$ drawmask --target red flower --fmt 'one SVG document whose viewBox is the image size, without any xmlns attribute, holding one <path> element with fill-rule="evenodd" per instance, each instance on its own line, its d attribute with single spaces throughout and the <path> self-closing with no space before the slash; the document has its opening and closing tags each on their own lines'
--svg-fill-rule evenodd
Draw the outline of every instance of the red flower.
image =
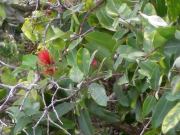
<svg viewBox="0 0 180 135">
<path fill-rule="evenodd" d="M 43 50 L 42 50 L 38 53 L 38 57 L 40 64 L 44 65 L 48 65 L 46 66 L 54 64 L 54 60 L 53 59 L 50 55 L 49 51 L 45 49 Z"/>
<path fill-rule="evenodd" d="M 97 60 L 94 58 L 92 61 L 91 65 L 94 67 L 97 67 Z"/>
<path fill-rule="evenodd" d="M 38 54 L 38 58 L 40 65 L 43 65 L 43 74 L 47 75 L 51 75 L 51 76 L 55 73 L 56 69 L 54 65 L 54 61 L 53 57 L 52 57 L 47 49 L 43 49 L 45 50 L 41 50 Z"/>
</svg>

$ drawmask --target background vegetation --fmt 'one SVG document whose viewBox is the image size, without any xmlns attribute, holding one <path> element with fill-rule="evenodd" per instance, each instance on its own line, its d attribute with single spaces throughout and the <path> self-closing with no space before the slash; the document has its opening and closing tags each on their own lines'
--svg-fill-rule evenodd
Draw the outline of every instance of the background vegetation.
<svg viewBox="0 0 180 135">
<path fill-rule="evenodd" d="M 171 135 L 176 135 L 180 134 L 180 59 L 180 0 L 61 0 L 1 0 L 0 3 L 0 129 L 1 135 L 78 135 L 156 135 L 164 134 Z"/>
</svg>

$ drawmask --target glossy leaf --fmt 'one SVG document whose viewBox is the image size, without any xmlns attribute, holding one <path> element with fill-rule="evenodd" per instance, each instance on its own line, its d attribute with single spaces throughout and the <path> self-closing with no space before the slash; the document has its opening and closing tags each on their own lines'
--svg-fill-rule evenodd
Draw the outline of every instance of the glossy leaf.
<svg viewBox="0 0 180 135">
<path fill-rule="evenodd" d="M 106 106 L 107 104 L 108 98 L 106 94 L 106 92 L 103 86 L 100 85 L 96 83 L 92 83 L 89 87 L 88 90 L 91 96 L 97 104 L 101 105 L 102 106 Z"/>
<path fill-rule="evenodd" d="M 84 75 L 80 69 L 76 66 L 75 66 L 73 67 L 72 67 L 69 73 L 69 76 L 71 80 L 77 83 L 81 82 L 84 76 Z"/>
<path fill-rule="evenodd" d="M 75 107 L 75 104 L 73 103 L 63 102 L 65 103 L 60 104 L 55 107 L 55 109 L 57 112 L 59 117 L 61 117 L 66 114 L 70 111 Z"/>
<path fill-rule="evenodd" d="M 143 104 L 143 115 L 146 116 L 147 115 L 152 111 L 156 104 L 156 98 L 153 96 L 148 96 L 145 100 Z"/>
<path fill-rule="evenodd" d="M 96 13 L 97 17 L 99 21 L 102 26 L 103 27 L 109 30 L 114 31 L 115 31 L 118 25 L 118 23 L 116 23 L 113 19 L 109 17 L 105 11 L 105 8 L 103 8 L 99 9 Z"/>
<path fill-rule="evenodd" d="M 167 114 L 164 119 L 162 125 L 162 132 L 165 134 L 170 130 L 173 128 L 175 128 L 175 126 L 179 123 L 180 119 L 180 103 L 177 103 Z"/>
<path fill-rule="evenodd" d="M 15 126 L 14 130 L 14 134 L 16 134 L 21 131 L 21 130 L 25 128 L 25 126 L 31 122 L 31 119 L 28 117 L 20 117 L 22 118 L 18 119 L 18 121 L 16 125 Z"/>
<path fill-rule="evenodd" d="M 90 66 L 89 62 L 90 64 L 90 55 L 89 51 L 85 48 L 80 48 L 77 53 L 77 63 L 80 70 L 86 75 L 87 75 L 89 71 Z"/>
<path fill-rule="evenodd" d="M 22 65 L 26 67 L 28 67 L 32 69 L 36 69 L 37 60 L 37 56 L 29 54 L 30 55 L 24 55 L 22 61 Z"/>
<path fill-rule="evenodd" d="M 83 110 L 81 111 L 80 112 L 80 116 L 78 118 L 79 125 L 82 132 L 86 135 L 90 135 L 94 134 L 92 125 L 91 121 L 90 116 L 87 110 Z"/>
<path fill-rule="evenodd" d="M 36 41 L 38 39 L 36 34 L 34 33 L 33 32 L 33 27 L 30 19 L 26 19 L 21 29 L 22 29 L 22 30 L 26 37 L 32 41 Z"/>
<path fill-rule="evenodd" d="M 118 49 L 118 51 L 117 51 L 121 57 L 126 59 L 130 61 L 135 61 L 137 59 L 143 57 L 141 56 L 145 56 L 145 53 L 140 50 L 139 50 L 127 45 L 121 45 Z"/>
<path fill-rule="evenodd" d="M 155 15 L 149 16 L 145 14 L 141 13 L 140 13 L 142 17 L 148 21 L 152 26 L 157 27 L 165 27 L 169 25 L 160 17 Z"/>
<path fill-rule="evenodd" d="M 162 124 L 163 120 L 167 114 L 172 108 L 175 104 L 177 102 L 171 102 L 167 100 L 165 96 L 164 96 L 160 98 L 155 107 L 155 109 L 152 116 L 152 120 L 151 123 L 153 128 L 157 128 L 158 127 Z"/>
<path fill-rule="evenodd" d="M 173 0 L 166 0 L 168 9 L 168 14 L 170 19 L 174 21 L 175 20 L 179 17 L 180 13 L 180 5 L 179 1 Z"/>
<path fill-rule="evenodd" d="M 116 123 L 120 121 L 120 120 L 118 116 L 118 115 L 113 112 L 107 110 L 100 106 L 98 106 L 95 102 L 91 102 L 89 103 L 88 104 L 88 109 L 90 112 L 92 114 L 96 116 L 102 120 L 107 121 L 105 122 Z"/>
</svg>

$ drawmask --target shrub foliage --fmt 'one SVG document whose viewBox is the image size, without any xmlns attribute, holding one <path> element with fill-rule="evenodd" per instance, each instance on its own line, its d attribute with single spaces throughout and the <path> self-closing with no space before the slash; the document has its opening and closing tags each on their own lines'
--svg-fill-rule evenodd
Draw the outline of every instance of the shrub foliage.
<svg viewBox="0 0 180 135">
<path fill-rule="evenodd" d="M 180 4 L 179 0 L 69 0 L 2 0 L 0 3 L 0 128 L 0 134 L 21 135 L 76 135 L 80 134 L 87 135 L 157 135 L 161 134 L 174 135 L 178 135 L 180 128 L 180 78 L 179 74 L 180 70 Z"/>
</svg>

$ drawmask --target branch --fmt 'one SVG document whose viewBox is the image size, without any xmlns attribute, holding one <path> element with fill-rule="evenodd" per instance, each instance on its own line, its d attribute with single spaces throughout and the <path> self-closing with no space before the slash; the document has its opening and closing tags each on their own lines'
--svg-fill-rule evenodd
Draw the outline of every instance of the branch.
<svg viewBox="0 0 180 135">
<path fill-rule="evenodd" d="M 45 97 L 44 96 L 44 92 L 41 90 L 42 99 L 45 107 L 44 111 L 40 118 L 32 128 L 33 128 L 33 135 L 35 135 L 35 130 L 39 124 L 41 120 L 45 117 L 46 114 L 47 116 L 47 120 L 49 121 L 47 126 L 49 126 L 49 122 L 50 122 L 65 132 L 66 134 L 71 135 L 68 131 L 61 126 L 54 122 L 49 115 L 49 112 L 48 111 L 50 107 L 46 105 Z M 61 122 L 59 123 L 62 123 L 55 109 L 56 108 L 54 108 L 56 116 L 57 116 L 59 121 Z M 52 100 L 51 105 L 52 108 L 54 106 L 53 102 L 53 98 Z M 53 96 L 55 96 L 56 92 L 55 93 Z M 49 128 L 48 131 L 46 132 L 49 132 Z"/>
<path fill-rule="evenodd" d="M 76 35 L 69 40 L 72 41 L 78 39 L 79 37 L 83 37 L 87 34 L 91 32 L 96 28 L 94 27 L 91 28 L 85 32 L 80 34 Z"/>
<path fill-rule="evenodd" d="M 16 92 L 18 89 L 25 89 L 27 92 L 24 99 L 23 100 L 22 104 L 20 108 L 21 110 L 23 105 L 25 101 L 25 100 L 29 93 L 28 91 L 29 91 L 35 87 L 33 86 L 37 86 L 37 84 L 36 84 L 39 80 L 39 75 L 37 74 L 35 74 L 35 78 L 33 82 L 31 82 L 33 83 L 28 85 L 28 86 L 23 83 L 24 82 L 19 83 L 14 86 L 7 85 L 3 84 L 0 83 L 0 87 L 7 88 L 5 89 L 10 89 L 10 91 L 8 95 L 5 100 L 5 102 L 4 100 L 0 107 L 0 110 L 4 109 L 3 108 L 7 103 L 8 102 L 9 102 L 11 97 L 13 97 L 13 96 Z"/>
<path fill-rule="evenodd" d="M 8 102 L 11 97 L 13 97 L 13 95 L 16 91 L 18 88 L 22 88 L 22 83 L 20 83 L 14 86 L 9 86 L 7 87 L 11 88 L 9 93 L 4 102 L 1 104 L 0 109 L 1 111 L 2 109 L 7 102 Z M 1 83 L 1 85 L 2 85 L 2 84 Z"/>
<path fill-rule="evenodd" d="M 151 118 L 146 124 L 142 130 L 140 134 L 141 135 L 143 135 L 146 130 L 150 124 L 151 122 Z"/>
<path fill-rule="evenodd" d="M 16 69 L 16 67 L 11 65 L 7 64 L 4 62 L 0 60 L 0 64 L 7 67 L 12 69 Z"/>
<path fill-rule="evenodd" d="M 81 35 L 83 30 L 83 27 L 90 14 L 100 6 L 105 2 L 105 0 L 101 0 L 97 2 L 95 7 L 94 7 L 87 12 L 84 17 L 81 24 L 80 25 L 78 34 Z"/>
<path fill-rule="evenodd" d="M 7 126 L 7 124 L 5 124 L 1 119 L 0 122 L 2 126 Z"/>
</svg>

